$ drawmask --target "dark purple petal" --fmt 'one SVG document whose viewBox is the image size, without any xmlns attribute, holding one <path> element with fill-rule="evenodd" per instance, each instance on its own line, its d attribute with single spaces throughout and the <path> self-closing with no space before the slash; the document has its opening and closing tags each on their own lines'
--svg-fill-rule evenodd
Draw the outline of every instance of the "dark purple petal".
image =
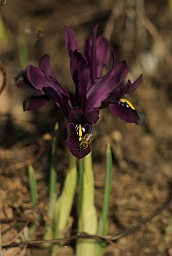
<svg viewBox="0 0 172 256">
<path fill-rule="evenodd" d="M 99 118 L 99 109 L 94 109 L 86 113 L 84 113 L 84 112 L 80 107 L 77 107 L 73 108 L 73 109 L 69 111 L 68 120 L 70 122 L 74 121 L 79 122 L 78 120 L 80 120 L 81 123 L 86 122 L 91 123 L 89 124 L 93 124 L 97 122 Z"/>
<path fill-rule="evenodd" d="M 108 77 L 107 77 L 103 83 L 104 84 L 109 87 L 113 89 L 111 90 L 115 90 L 118 85 L 120 85 L 123 81 L 127 75 L 129 70 L 128 71 L 128 67 L 125 61 L 121 61 L 123 62 L 118 63 L 112 70 Z"/>
<path fill-rule="evenodd" d="M 107 99 L 111 91 L 112 90 L 108 87 L 106 86 L 100 86 L 96 88 L 88 98 L 86 104 L 86 112 L 93 110 L 91 109 L 99 108 L 104 100 Z"/>
<path fill-rule="evenodd" d="M 71 109 L 68 115 L 68 120 L 69 122 L 76 121 L 83 116 L 84 113 L 82 109 L 78 107 L 74 107 L 76 108 Z"/>
<path fill-rule="evenodd" d="M 84 117 L 87 122 L 94 124 L 98 121 L 99 117 L 99 108 L 96 108 L 92 110 L 86 113 L 85 113 Z"/>
<path fill-rule="evenodd" d="M 92 81 L 94 81 L 101 76 L 104 66 L 107 64 L 110 59 L 111 51 L 110 46 L 107 40 L 104 36 L 101 36 L 97 38 L 97 33 L 98 25 L 96 25 L 93 30 L 93 38 L 86 37 L 85 41 L 84 50 L 85 55 L 91 68 Z"/>
<path fill-rule="evenodd" d="M 67 101 L 65 105 L 63 99 L 63 96 L 59 91 L 54 89 L 55 88 L 50 87 L 47 87 L 43 88 L 43 90 L 45 94 L 46 95 L 47 95 L 49 99 L 50 99 L 63 111 L 66 116 L 68 116 L 68 112 L 69 98 L 67 96 L 68 95 L 63 95 L 65 96 L 68 98 L 68 103 Z"/>
<path fill-rule="evenodd" d="M 31 96 L 30 99 L 27 100 L 23 102 L 23 107 L 24 111 L 31 111 L 36 109 L 48 103 L 49 101 L 48 97 L 44 96 L 37 97 Z"/>
<path fill-rule="evenodd" d="M 67 124 L 67 133 L 68 137 L 66 143 L 70 151 L 76 158 L 80 159 L 87 155 L 91 150 L 89 144 L 88 146 L 85 150 L 81 151 L 79 146 L 81 142 L 79 141 L 76 129 L 76 124 L 72 122 L 71 122 Z M 85 131 L 86 132 L 82 135 L 86 134 L 90 134 L 91 130 L 92 130 L 92 126 L 90 124 L 86 124 L 84 125 Z"/>
<path fill-rule="evenodd" d="M 88 62 L 91 67 L 92 65 L 92 43 L 93 43 L 91 38 L 88 37 L 88 35 L 85 39 L 84 50 L 84 55 L 85 55 Z"/>
<path fill-rule="evenodd" d="M 93 83 L 96 79 L 97 77 L 97 65 L 96 48 L 96 40 L 98 25 L 96 25 L 93 30 L 93 38 L 87 37 L 86 36 L 84 48 L 84 52 L 90 67 L 91 73 L 91 78 Z"/>
<path fill-rule="evenodd" d="M 77 39 L 75 35 L 75 34 L 72 29 L 69 26 L 65 28 L 64 37 L 65 44 L 67 49 L 68 49 L 69 54 L 71 54 L 71 52 L 77 50 L 78 48 L 78 44 Z"/>
<path fill-rule="evenodd" d="M 137 123 L 135 124 L 143 125 L 144 121 L 143 115 L 139 112 L 135 110 L 128 106 L 127 107 L 125 106 L 121 106 L 121 105 L 117 103 L 115 104 L 109 104 L 109 109 L 110 107 L 111 112 L 119 118 L 129 123 Z"/>
<path fill-rule="evenodd" d="M 96 51 L 97 67 L 97 77 L 100 77 L 102 74 L 103 69 L 108 62 L 109 62 L 111 54 L 111 50 L 109 44 L 107 40 L 104 36 L 101 36 L 97 38 L 96 43 Z"/>
<path fill-rule="evenodd" d="M 53 82 L 48 79 L 47 78 L 43 72 L 38 68 L 32 65 L 29 65 L 26 70 L 27 74 L 27 77 L 29 81 L 33 86 L 34 88 L 38 90 L 42 90 L 46 88 L 55 88 L 53 89 L 59 93 L 57 94 L 66 94 L 66 93 L 65 89 L 63 89 L 56 79 L 54 82 L 53 80 Z"/>
<path fill-rule="evenodd" d="M 61 93 L 66 94 L 65 88 L 64 90 L 59 83 L 56 78 L 56 76 L 52 69 L 50 65 L 50 59 L 49 55 L 44 55 L 40 60 L 39 66 L 41 71 L 45 74 L 45 79 L 46 77 L 49 82 L 46 84 L 49 84 L 47 85 L 56 89 L 54 90 L 58 90 L 60 94 Z"/>
<path fill-rule="evenodd" d="M 142 75 L 140 75 L 135 81 L 134 83 L 130 83 L 132 82 L 129 80 L 126 85 L 124 89 L 124 94 L 127 93 L 125 94 L 133 93 L 135 91 L 142 81 Z"/>
<path fill-rule="evenodd" d="M 70 69 L 72 77 L 75 83 L 77 83 L 78 71 L 78 69 L 81 64 L 82 63 L 86 65 L 87 65 L 87 62 L 83 54 L 79 52 L 75 51 L 74 51 L 71 56 L 70 63 Z"/>
<path fill-rule="evenodd" d="M 90 72 L 89 67 L 85 58 L 80 52 L 76 52 L 76 51 L 72 53 L 70 64 L 70 67 L 73 80 L 76 86 L 76 93 L 75 91 L 76 98 L 76 102 L 78 106 L 79 104 L 82 109 L 85 108 L 86 95 L 88 82 L 90 74 Z"/>
<path fill-rule="evenodd" d="M 34 88 L 41 91 L 44 88 L 42 87 L 47 87 L 52 86 L 51 82 L 46 79 L 48 78 L 46 78 L 44 73 L 38 68 L 32 65 L 28 65 L 30 66 L 27 66 L 26 70 L 27 74 L 27 77 L 30 82 L 33 86 Z"/>
<path fill-rule="evenodd" d="M 128 68 L 125 61 L 122 61 L 114 67 L 109 75 L 110 76 L 108 76 L 97 82 L 97 86 L 96 84 L 92 89 L 91 87 L 89 91 L 87 94 L 88 99 L 87 102 L 86 111 L 90 110 L 88 109 L 98 108 L 100 107 L 102 102 L 106 101 L 110 94 L 121 84 L 123 80 L 126 76 L 128 72 Z"/>
<path fill-rule="evenodd" d="M 43 88 L 43 90 L 45 95 L 46 95 L 54 102 L 59 106 L 60 106 L 64 103 L 62 101 L 62 97 L 61 93 L 58 93 L 60 92 L 53 90 L 55 89 L 50 87 L 47 87 Z"/>
<path fill-rule="evenodd" d="M 86 99 L 87 88 L 89 77 L 90 72 L 88 66 L 85 62 L 83 62 L 79 65 L 78 70 L 78 75 L 75 82 L 76 82 L 76 91 L 75 96 L 76 94 L 76 100 L 78 104 L 83 109 L 85 109 Z"/>
<path fill-rule="evenodd" d="M 45 74 L 48 79 L 52 79 L 50 78 L 56 79 L 56 76 L 52 69 L 50 65 L 50 59 L 49 55 L 46 55 L 45 53 L 45 55 L 41 57 L 39 64 L 39 67 L 41 71 Z"/>
<path fill-rule="evenodd" d="M 27 93 L 35 96 L 39 96 L 43 94 L 42 93 L 40 90 L 35 89 L 29 81 L 27 77 L 27 72 L 24 70 L 23 72 L 22 70 L 16 78 L 15 81 L 17 87 L 21 89 Z"/>
</svg>

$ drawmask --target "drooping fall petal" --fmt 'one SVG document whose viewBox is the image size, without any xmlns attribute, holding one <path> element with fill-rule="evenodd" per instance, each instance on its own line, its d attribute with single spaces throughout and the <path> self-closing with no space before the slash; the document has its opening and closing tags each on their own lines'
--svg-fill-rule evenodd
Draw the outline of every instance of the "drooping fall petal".
<svg viewBox="0 0 172 256">
<path fill-rule="evenodd" d="M 27 71 L 25 70 L 23 71 L 21 71 L 15 79 L 15 80 L 17 87 L 21 89 L 27 93 L 31 95 L 38 96 L 42 95 L 42 92 L 39 90 L 34 88 L 32 84 L 30 82 L 27 77 Z"/>
<path fill-rule="evenodd" d="M 80 147 L 80 145 L 81 141 L 79 141 L 77 132 L 76 128 L 76 124 L 72 122 L 71 122 L 67 124 L 67 139 L 66 143 L 70 151 L 73 155 L 79 159 L 83 158 L 86 155 L 91 151 L 90 144 L 88 144 L 88 146 L 85 150 L 81 150 Z M 85 131 L 83 135 L 84 136 L 86 134 L 90 134 L 92 127 L 90 124 L 85 124 L 84 127 Z"/>
<path fill-rule="evenodd" d="M 119 118 L 129 123 L 135 123 L 141 125 L 143 125 L 144 119 L 143 120 L 143 115 L 139 112 L 134 109 L 133 109 L 129 106 L 125 104 L 121 104 L 117 103 L 116 104 L 112 103 L 114 104 L 109 104 L 109 107 L 112 113 Z"/>
<path fill-rule="evenodd" d="M 42 95 L 38 97 L 32 96 L 31 95 L 30 99 L 24 101 L 23 103 L 23 107 L 24 111 L 31 111 L 35 110 L 40 107 L 48 103 L 49 101 L 48 97 L 44 95 Z"/>
</svg>

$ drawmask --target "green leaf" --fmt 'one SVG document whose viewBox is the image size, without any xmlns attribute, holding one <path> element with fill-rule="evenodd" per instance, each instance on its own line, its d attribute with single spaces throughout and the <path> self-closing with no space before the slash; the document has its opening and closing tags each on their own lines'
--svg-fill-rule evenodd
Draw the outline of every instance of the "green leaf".
<svg viewBox="0 0 172 256">
<path fill-rule="evenodd" d="M 32 205 L 35 206 L 38 202 L 37 186 L 35 174 L 34 170 L 32 166 L 33 165 L 29 165 L 28 167 L 29 179 L 30 192 Z"/>
<path fill-rule="evenodd" d="M 96 234 L 97 230 L 97 216 L 96 209 L 94 203 L 94 178 L 92 166 L 92 161 L 91 154 L 90 154 L 86 156 L 85 156 L 83 162 L 84 160 L 84 169 L 82 187 L 82 191 L 81 208 L 79 216 L 78 232 L 85 232 L 91 234 Z M 77 239 L 76 246 L 76 255 L 79 256 L 95 256 L 96 248 L 96 241 L 92 239 Z"/>
<path fill-rule="evenodd" d="M 61 238 L 65 236 L 65 232 L 70 215 L 72 207 L 75 194 L 77 179 L 77 168 L 76 161 L 77 159 L 71 154 L 70 153 L 69 169 L 66 176 L 62 192 L 61 196 L 58 199 L 56 203 L 55 222 L 55 238 Z"/>
<path fill-rule="evenodd" d="M 58 128 L 58 123 L 56 123 L 54 129 L 54 131 L 52 143 L 51 160 L 50 178 L 49 191 L 49 198 L 51 198 L 56 191 L 57 174 L 57 169 L 56 171 L 57 163 L 57 154 L 56 156 L 57 148 L 57 144 L 58 130 L 59 126 Z"/>
<path fill-rule="evenodd" d="M 56 203 L 55 210 L 55 226 L 54 237 L 55 239 L 60 238 L 62 238 L 66 236 L 68 232 L 68 224 L 73 203 L 77 181 L 77 159 L 71 154 L 70 153 L 69 168 L 65 180 L 61 196 L 58 198 Z M 57 254 L 59 247 L 59 245 L 53 245 L 51 254 L 52 256 Z"/>
<path fill-rule="evenodd" d="M 110 146 L 110 144 L 108 144 L 106 152 L 106 178 L 105 182 L 104 199 L 103 203 L 102 212 L 99 221 L 98 231 L 98 235 L 102 236 L 106 236 L 108 231 L 108 214 L 110 202 L 111 189 L 112 173 L 112 156 Z M 104 253 L 104 249 L 105 245 L 104 243 L 100 243 L 98 247 L 97 254 L 99 256 L 103 255 Z"/>
</svg>

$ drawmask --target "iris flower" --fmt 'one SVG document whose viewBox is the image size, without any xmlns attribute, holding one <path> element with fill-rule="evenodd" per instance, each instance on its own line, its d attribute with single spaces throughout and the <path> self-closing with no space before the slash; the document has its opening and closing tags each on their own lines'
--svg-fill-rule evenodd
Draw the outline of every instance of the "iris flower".
<svg viewBox="0 0 172 256">
<path fill-rule="evenodd" d="M 39 67 L 29 65 L 16 76 L 16 86 L 32 96 L 23 103 L 24 111 L 34 110 L 44 105 L 51 100 L 58 106 L 67 118 L 67 139 L 66 144 L 73 155 L 79 159 L 85 156 L 91 151 L 90 144 L 93 138 L 92 132 L 92 126 L 98 121 L 100 109 L 108 107 L 114 115 L 130 123 L 143 124 L 143 117 L 128 100 L 124 99 L 124 95 L 132 93 L 137 89 L 142 79 L 142 75 L 139 76 L 133 84 L 129 79 L 125 84 L 124 80 L 128 73 L 128 68 L 125 60 L 115 64 L 114 52 L 111 49 L 109 43 L 105 37 L 101 35 L 97 37 L 97 33 L 98 25 L 93 28 L 93 37 L 86 37 L 84 47 L 84 51 L 82 54 L 78 48 L 78 44 L 76 36 L 70 27 L 65 27 L 64 39 L 66 47 L 68 51 L 70 59 L 70 70 L 73 81 L 75 85 L 75 93 L 70 92 L 68 89 L 62 87 L 57 78 L 50 65 L 50 56 L 44 55 L 40 60 Z"/>
</svg>

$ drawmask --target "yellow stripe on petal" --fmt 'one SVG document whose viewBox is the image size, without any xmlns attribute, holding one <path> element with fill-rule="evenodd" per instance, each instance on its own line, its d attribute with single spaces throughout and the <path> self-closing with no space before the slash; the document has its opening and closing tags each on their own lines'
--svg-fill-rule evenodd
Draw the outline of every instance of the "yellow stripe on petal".
<svg viewBox="0 0 172 256">
<path fill-rule="evenodd" d="M 76 127 L 77 134 L 79 138 L 79 141 L 82 141 L 83 137 L 83 128 L 81 124 L 78 124 Z"/>
<path fill-rule="evenodd" d="M 126 107 L 130 107 L 131 109 L 135 110 L 135 108 L 130 101 L 127 100 L 123 98 L 120 98 L 120 102 L 123 103 L 127 104 L 126 105 Z"/>
</svg>

